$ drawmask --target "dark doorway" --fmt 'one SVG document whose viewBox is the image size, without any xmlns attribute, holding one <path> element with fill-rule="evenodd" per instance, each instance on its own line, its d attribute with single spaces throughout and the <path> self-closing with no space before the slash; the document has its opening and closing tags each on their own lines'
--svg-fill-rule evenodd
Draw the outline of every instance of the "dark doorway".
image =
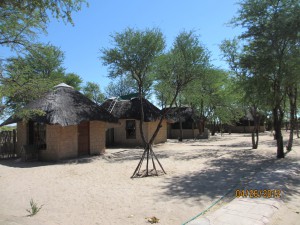
<svg viewBox="0 0 300 225">
<path fill-rule="evenodd" d="M 45 123 L 41 123 L 30 121 L 28 123 L 28 145 L 33 145 L 39 150 L 46 150 L 47 147 L 46 142 L 46 125 Z"/>
<path fill-rule="evenodd" d="M 84 155 L 89 154 L 89 122 L 81 122 L 78 126 L 78 155 Z"/>
<path fill-rule="evenodd" d="M 126 139 L 136 139 L 136 121 L 134 120 L 126 120 Z"/>
<path fill-rule="evenodd" d="M 106 130 L 106 147 L 110 147 L 114 145 L 114 128 L 110 128 Z"/>
</svg>

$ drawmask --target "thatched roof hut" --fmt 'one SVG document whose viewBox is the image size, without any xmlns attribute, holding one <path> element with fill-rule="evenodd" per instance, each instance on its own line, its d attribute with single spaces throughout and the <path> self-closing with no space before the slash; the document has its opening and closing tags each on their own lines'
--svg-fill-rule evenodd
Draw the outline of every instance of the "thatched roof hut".
<svg viewBox="0 0 300 225">
<path fill-rule="evenodd" d="M 134 119 L 139 120 L 141 119 L 140 108 L 140 99 L 136 97 L 134 98 L 129 99 L 131 100 L 125 100 L 107 99 L 101 106 L 105 108 L 107 110 L 109 110 L 110 106 L 115 103 L 115 104 L 111 111 L 112 115 L 119 119 Z M 144 121 L 144 122 L 148 122 L 155 121 L 159 119 L 161 115 L 161 110 L 159 109 L 147 100 L 143 99 Z"/>
<path fill-rule="evenodd" d="M 190 139 L 198 137 L 200 137 L 199 126 L 199 122 L 201 122 L 200 117 L 196 115 L 194 111 L 191 107 L 183 106 L 181 107 L 177 107 L 167 108 L 163 109 L 163 112 L 168 111 L 166 115 L 166 118 L 168 122 L 168 138 L 172 139 L 176 139 L 182 136 L 182 138 L 186 139 Z M 181 134 L 180 128 L 181 127 L 182 127 L 182 132 Z M 181 122 L 181 126 L 180 125 L 180 120 Z"/>
<path fill-rule="evenodd" d="M 143 145 L 142 138 L 140 134 L 140 125 L 139 121 L 141 120 L 140 107 L 140 99 L 137 97 L 129 98 L 131 99 L 125 101 L 123 97 L 115 98 L 106 100 L 102 105 L 105 109 L 119 119 L 120 126 L 110 129 L 107 134 L 108 141 L 107 142 L 108 145 L 131 146 L 138 146 Z M 144 134 L 146 140 L 150 140 L 159 122 L 161 115 L 161 110 L 152 104 L 148 100 L 144 99 L 143 100 L 144 121 L 143 128 Z M 154 143 L 158 143 L 165 142 L 167 138 L 166 121 L 163 121 L 159 132 L 154 141 Z M 126 97 L 132 96 L 131 94 Z"/>
<path fill-rule="evenodd" d="M 166 115 L 166 119 L 167 119 L 169 123 L 178 123 L 180 118 L 182 122 L 194 122 L 194 120 L 198 119 L 191 107 L 188 107 L 184 106 L 179 108 L 178 107 L 166 108 L 161 111 L 163 112 L 168 111 Z"/>
<path fill-rule="evenodd" d="M 0 125 L 13 123 L 17 123 L 17 150 L 21 156 L 27 157 L 27 148 L 31 155 L 32 149 L 35 149 L 35 152 L 39 159 L 54 161 L 62 159 L 70 158 L 89 154 L 94 156 L 105 152 L 106 129 L 112 125 L 109 123 L 117 123 L 118 119 L 113 116 L 102 107 L 93 102 L 85 96 L 71 87 L 65 84 L 56 85 L 53 90 L 46 93 L 42 97 L 31 102 L 24 109 L 33 111 L 36 110 L 44 112 L 42 116 L 33 116 L 27 121 L 17 116 L 13 116 Z"/>
<path fill-rule="evenodd" d="M 103 107 L 99 106 L 81 93 L 77 91 L 72 87 L 62 83 L 54 87 L 54 90 L 48 92 L 42 97 L 31 102 L 23 108 L 26 110 L 41 110 L 46 114 L 42 116 L 36 116 L 31 119 L 36 122 L 41 122 L 49 124 L 58 124 L 62 126 L 76 125 L 83 121 L 98 121 L 117 122 L 117 119 L 107 112 Z M 16 116 L 12 116 L 2 123 L 0 126 L 18 122 L 23 119 Z"/>
</svg>

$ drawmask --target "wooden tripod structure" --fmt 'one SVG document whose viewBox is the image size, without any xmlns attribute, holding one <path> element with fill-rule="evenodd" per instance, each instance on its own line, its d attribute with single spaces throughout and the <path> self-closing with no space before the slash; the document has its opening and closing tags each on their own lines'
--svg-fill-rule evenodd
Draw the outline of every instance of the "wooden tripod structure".
<svg viewBox="0 0 300 225">
<path fill-rule="evenodd" d="M 152 176 L 159 176 L 159 172 L 156 168 L 155 161 L 156 160 L 160 167 L 164 175 L 166 173 L 160 162 L 156 156 L 153 150 L 151 145 L 146 145 L 146 147 L 145 146 L 144 151 L 140 160 L 131 178 L 138 178 Z M 141 169 L 143 162 L 145 159 L 146 157 L 146 169 L 141 171 Z M 152 167 L 153 167 L 150 171 L 149 168 L 149 164 L 151 164 L 150 159 L 152 162 Z"/>
</svg>

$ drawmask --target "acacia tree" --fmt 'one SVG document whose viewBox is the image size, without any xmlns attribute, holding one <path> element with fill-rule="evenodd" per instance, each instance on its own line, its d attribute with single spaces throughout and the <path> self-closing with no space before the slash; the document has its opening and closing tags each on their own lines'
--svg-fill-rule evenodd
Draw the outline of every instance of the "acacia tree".
<svg viewBox="0 0 300 225">
<path fill-rule="evenodd" d="M 124 74 L 126 75 L 122 75 L 117 78 L 113 78 L 114 81 L 110 82 L 106 88 L 105 93 L 107 97 L 116 97 L 130 94 L 139 92 L 138 91 L 138 86 L 136 85 L 136 81 L 132 79 L 130 74 Z M 143 91 L 143 96 L 145 96 L 145 99 L 149 97 L 151 93 L 151 87 L 153 80 L 152 76 L 147 77 L 145 81 Z"/>
<path fill-rule="evenodd" d="M 237 39 L 231 40 L 233 41 L 226 40 L 222 43 L 220 47 L 223 53 L 224 58 L 228 62 L 231 69 L 232 73 L 236 80 L 236 85 L 240 90 L 235 89 L 235 91 L 240 92 L 241 96 L 240 101 L 246 113 L 250 113 L 252 115 L 254 122 L 254 128 L 251 133 L 252 133 L 252 149 L 257 149 L 259 140 L 259 128 L 261 117 L 261 111 L 271 107 L 270 102 L 272 101 L 271 96 L 268 90 L 270 89 L 268 80 L 263 77 L 255 76 L 251 71 L 247 69 L 246 64 L 248 55 L 242 51 Z M 261 81 L 264 80 L 264 82 Z"/>
<path fill-rule="evenodd" d="M 60 19 L 67 23 L 74 24 L 72 18 L 72 12 L 76 12 L 80 10 L 82 5 L 86 3 L 87 4 L 85 0 L 21 0 L 0 0 L 0 48 L 8 47 L 13 51 L 17 50 L 18 55 L 23 52 L 26 56 L 36 51 L 36 41 L 39 33 L 46 33 L 46 29 L 51 16 L 59 20 Z M 17 95 L 22 98 L 26 98 L 26 96 L 36 96 L 36 91 L 44 89 L 47 86 L 52 85 L 53 80 L 49 80 L 48 85 L 40 76 L 40 79 L 31 79 L 31 82 L 25 81 L 28 86 L 26 94 L 22 96 L 19 94 L 21 89 L 25 89 L 24 82 L 32 71 L 32 66 L 22 64 L 21 61 L 24 63 L 23 57 L 16 57 L 8 59 L 0 58 L 0 74 L 1 82 L 0 91 L 2 102 L 0 113 L 3 113 L 3 108 L 7 106 L 3 102 L 7 101 L 7 96 L 14 97 Z M 15 70 L 12 70 L 12 63 Z"/>
<path fill-rule="evenodd" d="M 124 75 L 117 78 L 110 82 L 105 89 L 105 95 L 108 97 L 116 97 L 130 94 L 136 92 L 137 92 L 135 81 L 129 76 Z"/>
<path fill-rule="evenodd" d="M 138 92 L 140 103 L 140 132 L 145 151 L 144 152 L 142 157 L 143 159 L 146 153 L 149 160 L 149 154 L 151 153 L 153 164 L 154 166 L 153 156 L 156 157 L 151 147 L 151 142 L 145 140 L 143 128 L 144 119 L 143 100 L 145 87 L 145 83 L 147 82 L 156 57 L 162 52 L 165 46 L 165 42 L 163 35 L 159 29 L 135 30 L 131 28 L 127 28 L 123 33 L 117 33 L 112 37 L 114 42 L 114 47 L 109 49 L 102 49 L 102 56 L 103 64 L 109 66 L 109 76 L 112 78 L 116 78 L 128 73 L 136 83 L 138 88 Z M 146 176 L 148 176 L 148 160 L 147 160 L 147 167 Z M 156 158 L 159 164 L 160 164 L 157 158 Z"/>
<path fill-rule="evenodd" d="M 104 102 L 105 96 L 104 98 L 104 94 L 101 91 L 100 87 L 97 83 L 93 82 L 87 82 L 85 86 L 81 89 L 83 89 L 83 94 L 93 101 L 94 102 L 99 105 Z"/>
<path fill-rule="evenodd" d="M 3 97 L 6 112 L 10 113 L 18 113 L 22 107 L 30 101 L 39 97 L 54 86 L 62 82 L 66 83 L 70 85 L 75 85 L 76 89 L 82 81 L 80 77 L 73 73 L 69 74 L 65 74 L 65 70 L 62 66 L 64 58 L 64 53 L 58 48 L 52 45 L 43 45 L 39 44 L 33 48 L 24 56 L 13 57 L 9 58 L 4 66 L 4 69 L 0 78 L 1 89 L 0 90 Z"/>
<path fill-rule="evenodd" d="M 284 158 L 283 140 L 281 130 L 284 113 L 285 85 L 285 80 L 289 79 L 290 76 L 287 69 L 287 59 L 290 54 L 292 48 L 299 46 L 300 20 L 299 15 L 300 13 L 299 0 L 263 0 L 259 1 L 255 0 L 244 0 L 240 2 L 240 9 L 237 17 L 233 19 L 233 24 L 244 28 L 245 30 L 239 38 L 246 43 L 242 48 L 243 58 L 241 61 L 241 67 L 254 77 L 258 78 L 259 82 L 263 84 L 268 88 L 273 117 L 273 121 L 275 132 L 275 136 L 277 143 L 277 158 Z"/>
<path fill-rule="evenodd" d="M 75 90 L 80 91 L 81 87 L 79 86 L 81 85 L 83 81 L 81 77 L 78 75 L 74 73 L 66 73 L 63 77 L 62 79 L 64 83 L 66 83 L 68 85 L 72 86 Z"/>
<path fill-rule="evenodd" d="M 208 120 L 211 124 L 211 130 L 213 136 L 215 133 L 216 123 L 223 124 L 230 124 L 238 119 L 241 115 L 241 111 L 240 107 L 238 103 L 238 98 L 240 94 L 239 90 L 236 90 L 234 84 L 233 79 L 229 77 L 229 73 L 219 69 L 211 68 L 207 72 L 204 76 L 199 79 L 195 80 L 184 93 L 184 103 L 190 105 L 193 109 L 195 113 L 198 117 L 198 124 L 199 134 L 201 135 L 204 130 L 205 124 Z"/>
<path fill-rule="evenodd" d="M 285 80 L 286 91 L 289 103 L 289 107 L 290 131 L 289 139 L 286 147 L 288 152 L 292 150 L 293 143 L 294 131 L 296 128 L 298 132 L 296 125 L 298 126 L 297 123 L 297 112 L 298 112 L 297 108 L 298 92 L 300 84 L 300 75 L 299 71 L 300 67 L 300 60 L 299 53 L 300 55 L 300 50 L 299 46 L 295 47 L 291 49 L 290 48 L 290 53 L 286 58 L 286 66 L 287 74 L 289 75 L 289 79 Z M 298 138 L 299 136 L 299 132 L 298 134 L 297 132 Z"/>
<path fill-rule="evenodd" d="M 138 87 L 141 104 L 140 113 L 141 117 L 140 124 L 140 131 L 144 146 L 144 151 L 140 160 L 132 176 L 133 177 L 141 176 L 140 170 L 144 160 L 146 157 L 146 168 L 144 176 L 152 175 L 149 171 L 149 160 L 152 159 L 153 168 L 156 173 L 153 175 L 158 175 L 154 161 L 156 159 L 165 174 L 165 171 L 157 158 L 152 148 L 153 142 L 161 127 L 167 111 L 164 111 L 154 132 L 149 141 L 146 141 L 142 129 L 144 119 L 143 106 L 143 93 L 145 81 L 152 75 L 151 71 L 155 71 L 156 79 L 155 83 L 163 83 L 171 89 L 169 89 L 173 95 L 170 105 L 172 106 L 177 97 L 179 92 L 183 90 L 188 84 L 203 72 L 203 67 L 207 65 L 207 55 L 204 48 L 200 46 L 197 37 L 191 32 L 183 32 L 177 36 L 173 46 L 169 53 L 160 55 L 164 47 L 164 40 L 160 31 L 156 29 L 141 31 L 137 30 L 127 29 L 122 33 L 118 33 L 114 35 L 115 48 L 102 50 L 103 56 L 104 64 L 110 66 L 110 77 L 116 77 L 128 72 L 136 82 Z"/>
<path fill-rule="evenodd" d="M 181 104 L 184 100 L 184 91 L 190 88 L 192 82 L 200 79 L 207 73 L 209 66 L 209 55 L 206 49 L 201 44 L 197 35 L 192 31 L 188 32 L 184 31 L 177 36 L 174 42 L 173 46 L 169 52 L 161 56 L 157 62 L 156 75 L 157 84 L 156 85 L 156 94 L 159 98 L 162 105 L 169 107 L 165 110 L 162 119 L 168 113 L 168 109 L 172 108 L 173 104 L 175 104 L 179 113 L 180 134 L 179 141 L 182 141 L 182 123 L 180 113 L 180 108 Z"/>
<path fill-rule="evenodd" d="M 74 24 L 72 18 L 72 12 L 78 12 L 83 4 L 87 2 L 84 0 L 46 0 L 48 1 L 40 0 L 0 0 L 0 46 L 5 46 L 10 47 L 13 49 L 17 47 L 23 47 L 28 48 L 36 38 L 38 33 L 44 32 L 45 34 L 47 25 L 50 20 L 50 14 L 57 19 L 62 19 L 64 22 Z"/>
</svg>

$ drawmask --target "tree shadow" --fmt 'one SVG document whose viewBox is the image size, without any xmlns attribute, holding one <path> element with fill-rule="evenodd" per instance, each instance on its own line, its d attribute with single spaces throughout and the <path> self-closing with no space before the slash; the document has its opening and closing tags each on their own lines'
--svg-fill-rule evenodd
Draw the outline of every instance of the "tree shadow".
<svg viewBox="0 0 300 225">
<path fill-rule="evenodd" d="M 226 154 L 226 150 L 207 149 L 203 149 L 194 149 L 188 150 L 185 152 L 172 153 L 171 157 L 172 156 L 175 160 L 181 161 L 179 160 L 185 161 L 197 159 L 202 158 L 200 159 L 205 159 L 218 158 Z"/>
<path fill-rule="evenodd" d="M 231 148 L 243 148 L 248 147 L 250 151 L 252 148 L 251 149 L 252 144 L 250 140 L 249 141 L 241 142 L 233 144 L 227 144 L 219 145 L 221 144 L 215 145 L 206 145 L 204 144 L 200 145 L 202 144 L 197 145 L 195 144 L 191 146 L 207 146 L 216 147 Z"/>
<path fill-rule="evenodd" d="M 75 158 L 61 160 L 50 162 L 52 161 L 40 161 L 36 160 L 26 161 L 22 161 L 21 158 L 7 159 L 1 159 L 0 161 L 0 165 L 7 166 L 7 167 L 24 168 L 28 168 L 41 167 L 55 165 L 61 165 L 70 164 L 68 165 L 75 164 L 84 164 L 89 163 L 97 159 L 100 156 L 96 156 L 84 155 L 86 156 L 82 156 Z"/>
<path fill-rule="evenodd" d="M 15 158 L 13 159 L 1 159 L 0 161 L 0 165 L 7 166 L 7 167 L 24 168 L 30 168 L 46 166 L 57 164 L 52 162 L 33 161 L 27 161 L 25 162 L 20 160 L 22 159 L 18 158 Z"/>
<path fill-rule="evenodd" d="M 115 163 L 123 161 L 135 161 L 140 160 L 144 151 L 144 149 L 140 148 L 135 148 L 131 149 L 116 149 L 117 151 L 110 152 L 108 149 L 107 153 L 102 157 L 105 159 L 110 162 Z M 171 157 L 170 156 L 168 153 L 162 152 L 156 152 L 154 148 L 154 151 L 158 159 L 167 158 Z"/>
<path fill-rule="evenodd" d="M 202 170 L 181 175 L 169 178 L 165 180 L 164 191 L 165 195 L 175 198 L 184 199 L 191 198 L 200 202 L 207 198 L 214 199 L 219 198 L 229 191 L 231 190 L 231 195 L 234 195 L 235 188 L 244 188 L 251 183 L 251 188 L 262 189 L 281 189 L 286 192 L 299 194 L 300 181 L 299 176 L 300 173 L 299 164 L 295 162 L 289 162 L 285 159 L 278 160 L 273 158 L 250 153 L 233 153 L 231 158 L 220 158 L 211 160 L 206 163 L 207 167 Z M 288 175 L 283 171 L 293 171 L 292 174 Z M 288 183 L 289 188 L 285 185 Z"/>
</svg>

